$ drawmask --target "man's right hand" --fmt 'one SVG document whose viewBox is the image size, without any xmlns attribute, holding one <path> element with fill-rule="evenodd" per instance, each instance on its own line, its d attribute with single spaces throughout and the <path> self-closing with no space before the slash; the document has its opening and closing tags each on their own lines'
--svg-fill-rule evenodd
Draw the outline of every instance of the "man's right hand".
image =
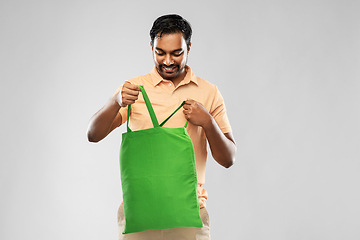
<svg viewBox="0 0 360 240">
<path fill-rule="evenodd" d="M 139 86 L 131 83 L 127 81 L 126 80 L 120 92 L 117 94 L 116 99 L 117 103 L 122 107 L 126 107 L 127 105 L 135 103 L 135 102 L 138 98 L 140 90 L 141 91 Z"/>
<path fill-rule="evenodd" d="M 135 103 L 138 98 L 139 92 L 141 91 L 139 86 L 126 81 L 123 85 L 121 90 L 116 94 L 112 96 L 110 100 L 106 103 L 104 107 L 99 110 L 91 119 L 89 123 L 87 135 L 90 142 L 96 142 L 100 141 L 108 135 L 112 130 L 121 125 L 122 121 L 121 113 L 120 115 L 119 111 L 120 107 L 126 107 L 127 105 Z"/>
</svg>

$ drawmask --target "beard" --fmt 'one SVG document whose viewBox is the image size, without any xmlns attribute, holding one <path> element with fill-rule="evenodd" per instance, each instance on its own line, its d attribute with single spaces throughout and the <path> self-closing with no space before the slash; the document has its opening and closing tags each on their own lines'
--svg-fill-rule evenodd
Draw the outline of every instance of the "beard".
<svg viewBox="0 0 360 240">
<path fill-rule="evenodd" d="M 157 69 L 159 73 L 164 79 L 169 80 L 173 79 L 177 77 L 184 71 L 185 67 L 181 69 L 179 64 L 173 64 L 168 66 L 163 64 L 159 64 L 157 67 Z"/>
</svg>

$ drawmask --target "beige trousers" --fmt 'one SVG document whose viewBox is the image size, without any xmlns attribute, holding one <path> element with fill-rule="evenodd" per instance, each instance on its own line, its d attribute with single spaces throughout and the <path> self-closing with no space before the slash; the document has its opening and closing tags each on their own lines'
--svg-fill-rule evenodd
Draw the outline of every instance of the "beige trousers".
<svg viewBox="0 0 360 240">
<path fill-rule="evenodd" d="M 118 222 L 119 240 L 184 240 L 210 240 L 210 228 L 209 215 L 205 207 L 200 209 L 200 214 L 203 224 L 203 228 L 187 227 L 176 228 L 172 229 L 156 230 L 149 230 L 141 232 L 136 233 L 122 234 L 124 227 L 125 222 L 124 213 L 124 208 L 123 203 L 119 206 L 118 215 Z"/>
</svg>

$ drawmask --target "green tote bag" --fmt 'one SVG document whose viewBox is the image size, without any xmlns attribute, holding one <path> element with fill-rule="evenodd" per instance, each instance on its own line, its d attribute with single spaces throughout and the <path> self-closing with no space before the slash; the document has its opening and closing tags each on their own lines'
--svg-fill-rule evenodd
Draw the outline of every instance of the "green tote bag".
<svg viewBox="0 0 360 240">
<path fill-rule="evenodd" d="M 180 109 L 184 102 L 163 122 L 159 124 L 144 88 L 140 86 L 143 97 L 153 124 L 153 128 L 135 131 L 130 130 L 128 123 L 132 105 L 128 105 L 127 132 L 123 133 L 120 151 L 120 168 L 124 207 L 125 223 L 125 228 L 123 234 L 138 232 L 149 230 L 169 229 L 180 227 L 203 227 L 199 212 L 199 204 L 197 190 L 197 178 L 193 144 L 186 130 L 187 121 L 184 127 L 178 128 L 167 128 L 162 126 L 176 111 Z"/>
</svg>

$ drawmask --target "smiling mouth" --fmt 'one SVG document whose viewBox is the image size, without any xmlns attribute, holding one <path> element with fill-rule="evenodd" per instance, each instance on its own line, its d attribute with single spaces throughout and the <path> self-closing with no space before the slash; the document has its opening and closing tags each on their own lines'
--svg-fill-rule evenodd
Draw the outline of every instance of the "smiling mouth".
<svg viewBox="0 0 360 240">
<path fill-rule="evenodd" d="M 162 68 L 165 72 L 170 73 L 174 72 L 176 68 L 176 66 L 167 67 L 163 66 Z"/>
</svg>

